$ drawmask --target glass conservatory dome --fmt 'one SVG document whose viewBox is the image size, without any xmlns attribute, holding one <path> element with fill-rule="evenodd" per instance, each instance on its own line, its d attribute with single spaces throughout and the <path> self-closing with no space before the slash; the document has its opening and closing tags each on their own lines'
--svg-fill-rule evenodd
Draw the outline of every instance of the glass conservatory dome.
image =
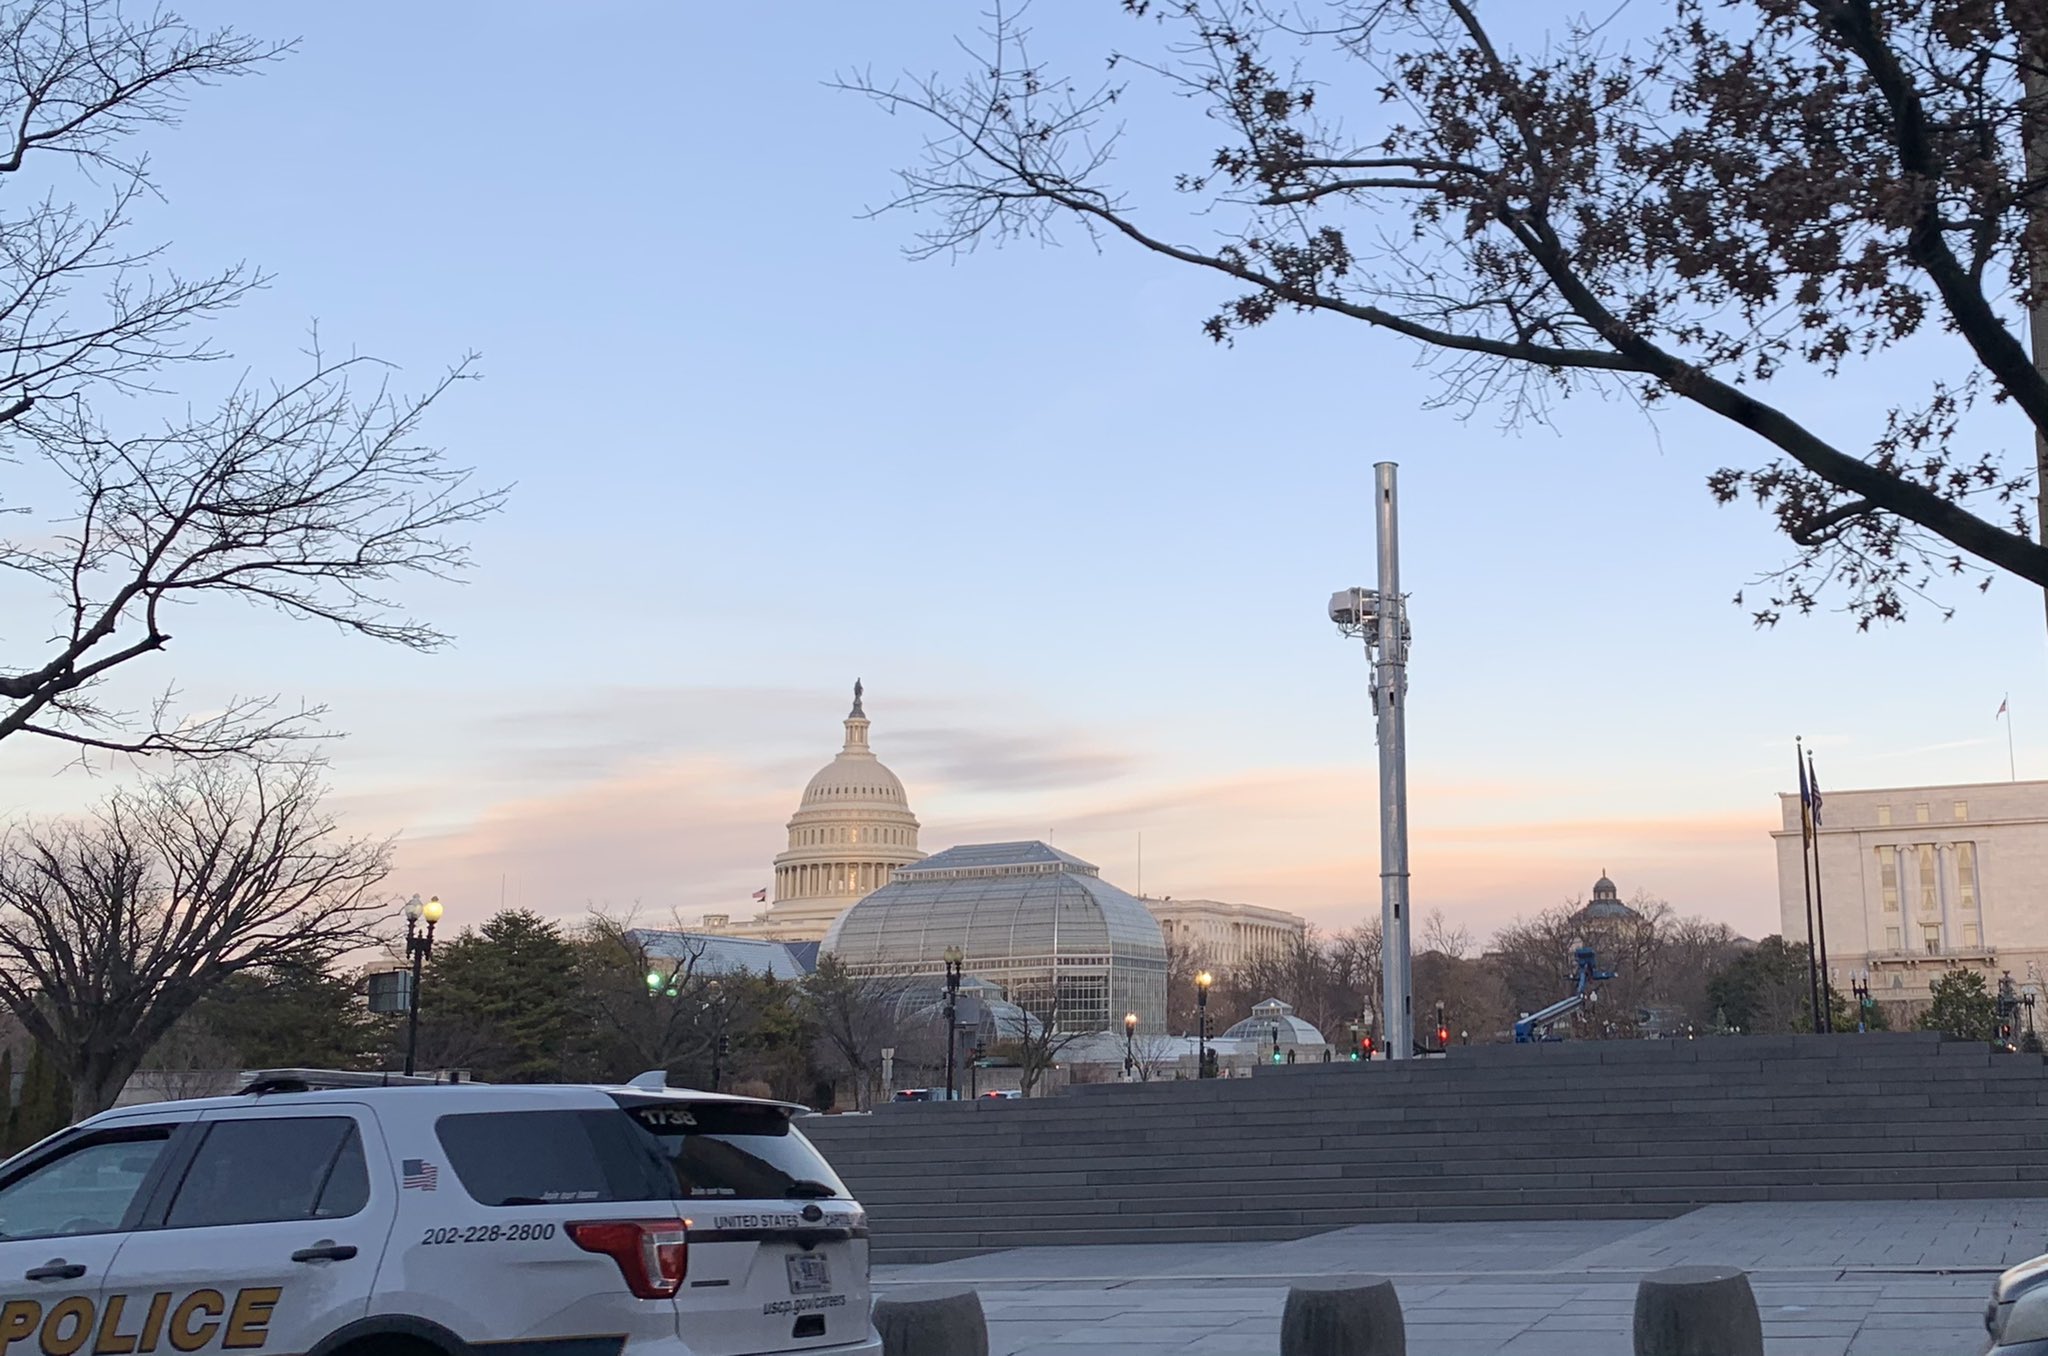
<svg viewBox="0 0 2048 1356">
<path fill-rule="evenodd" d="M 1164 1030 L 1166 962 L 1162 931 L 1139 900 L 1101 878 L 1098 867 L 1041 842 L 962 845 L 896 870 L 893 880 L 852 906 L 833 924 L 821 948 L 860 974 L 903 976 L 943 974 L 947 950 L 958 947 L 964 973 L 998 983 L 1008 1000 L 1069 1032 L 1120 1031 L 1124 1013 L 1136 1012 L 1149 1030 Z"/>
</svg>

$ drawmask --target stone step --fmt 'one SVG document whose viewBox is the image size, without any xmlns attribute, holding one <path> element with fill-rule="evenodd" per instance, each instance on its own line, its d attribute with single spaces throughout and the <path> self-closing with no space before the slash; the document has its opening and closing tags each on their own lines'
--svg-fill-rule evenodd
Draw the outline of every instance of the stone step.
<svg viewBox="0 0 2048 1356">
<path fill-rule="evenodd" d="M 1382 1220 L 1661 1218 L 1715 1200 L 1937 1199 L 2048 1195 L 2048 1066 L 2038 1057 L 1994 1056 L 1986 1046 L 1917 1035 L 1459 1048 L 1447 1060 L 1261 1068 L 1254 1078 L 1070 1089 L 1063 1097 L 1012 1102 L 888 1106 L 870 1116 L 817 1118 L 803 1125 L 870 1211 L 878 1260 L 955 1256 L 1033 1243 L 1254 1241 Z"/>
</svg>

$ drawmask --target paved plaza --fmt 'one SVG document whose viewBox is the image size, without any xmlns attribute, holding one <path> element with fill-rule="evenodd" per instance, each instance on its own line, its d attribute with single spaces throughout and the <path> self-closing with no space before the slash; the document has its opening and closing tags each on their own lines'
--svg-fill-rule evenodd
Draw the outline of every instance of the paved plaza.
<svg viewBox="0 0 2048 1356">
<path fill-rule="evenodd" d="M 1678 1265 L 1733 1264 L 1752 1273 L 1770 1356 L 1974 1356 L 1984 1350 L 1983 1308 L 1996 1272 L 2048 1250 L 2048 1199 L 1716 1205 L 1668 1221 L 1369 1225 L 1282 1243 L 1031 1248 L 930 1265 L 877 1267 L 880 1294 L 923 1283 L 965 1283 L 979 1290 L 990 1324 L 992 1356 L 1165 1356 L 1277 1356 L 1280 1312 L 1293 1279 L 1364 1273 L 1394 1278 L 1407 1319 L 1409 1352 L 1422 1356 L 1628 1356 L 1635 1282 L 1645 1272 Z"/>
</svg>

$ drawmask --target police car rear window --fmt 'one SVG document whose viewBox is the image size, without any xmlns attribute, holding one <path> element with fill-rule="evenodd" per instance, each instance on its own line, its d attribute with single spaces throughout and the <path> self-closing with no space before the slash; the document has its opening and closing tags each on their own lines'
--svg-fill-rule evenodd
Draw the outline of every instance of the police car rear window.
<svg viewBox="0 0 2048 1356">
<path fill-rule="evenodd" d="M 626 1117 L 601 1109 L 460 1114 L 443 1116 L 436 1123 L 437 1136 L 464 1191 L 485 1206 L 664 1200 L 673 1196 L 673 1181 L 646 1140 Z"/>
<path fill-rule="evenodd" d="M 678 1198 L 772 1200 L 829 1198 L 848 1194 L 843 1185 L 812 1145 L 791 1125 L 787 1114 L 775 1107 L 659 1099 L 644 1101 L 620 1098 L 621 1105 L 645 1134 L 655 1139 L 672 1175 Z"/>
<path fill-rule="evenodd" d="M 650 1103 L 622 1102 L 620 1111 L 544 1111 L 450 1115 L 438 1119 L 437 1133 L 449 1163 L 466 1193 L 484 1206 L 502 1206 L 693 1199 L 806 1199 L 846 1195 L 844 1187 L 817 1153 L 776 1108 L 708 1105 L 668 1099 Z"/>
</svg>

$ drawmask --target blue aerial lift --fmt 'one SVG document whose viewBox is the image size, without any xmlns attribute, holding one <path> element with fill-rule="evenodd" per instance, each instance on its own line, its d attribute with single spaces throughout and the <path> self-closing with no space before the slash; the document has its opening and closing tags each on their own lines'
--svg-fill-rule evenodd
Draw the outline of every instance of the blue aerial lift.
<svg viewBox="0 0 2048 1356">
<path fill-rule="evenodd" d="M 1570 996 L 1535 1013 L 1524 1016 L 1514 1024 L 1513 1033 L 1515 1043 L 1529 1043 L 1547 1039 L 1550 1027 L 1563 1018 L 1595 1001 L 1597 997 L 1595 984 L 1614 979 L 1616 973 L 1597 969 L 1595 948 L 1581 945 L 1575 948 L 1573 954 L 1576 982 L 1574 991 Z"/>
</svg>

